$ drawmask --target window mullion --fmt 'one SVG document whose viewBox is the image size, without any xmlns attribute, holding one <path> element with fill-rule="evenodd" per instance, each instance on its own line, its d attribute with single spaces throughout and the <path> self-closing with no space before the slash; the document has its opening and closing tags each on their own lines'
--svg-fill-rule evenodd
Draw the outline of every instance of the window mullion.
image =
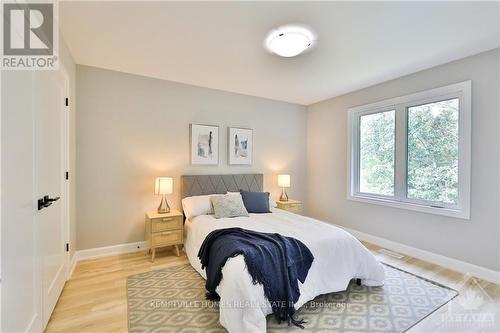
<svg viewBox="0 0 500 333">
<path fill-rule="evenodd" d="M 360 162 L 359 164 L 360 158 L 360 117 L 357 113 L 354 118 L 354 130 L 353 128 L 354 134 L 353 141 L 354 153 L 352 162 L 354 170 L 354 175 L 353 184 L 355 193 L 359 193 L 360 173 Z"/>
<path fill-rule="evenodd" d="M 406 135 L 407 125 L 406 114 L 406 110 L 404 105 L 397 105 L 395 109 L 396 109 L 396 131 L 395 135 L 396 139 L 395 158 L 395 199 L 399 201 L 404 201 L 406 197 L 406 158 L 407 152 Z"/>
</svg>

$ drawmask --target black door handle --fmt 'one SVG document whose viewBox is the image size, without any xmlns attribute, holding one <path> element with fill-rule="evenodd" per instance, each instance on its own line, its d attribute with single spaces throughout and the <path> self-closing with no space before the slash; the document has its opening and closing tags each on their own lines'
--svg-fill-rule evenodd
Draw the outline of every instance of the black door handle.
<svg viewBox="0 0 500 333">
<path fill-rule="evenodd" d="M 43 198 L 46 203 L 48 202 L 52 202 L 56 201 L 60 199 L 60 197 L 51 198 L 47 195 L 45 196 L 43 197 L 45 198 Z"/>
<path fill-rule="evenodd" d="M 60 199 L 60 197 L 51 198 L 47 195 L 42 198 L 43 199 L 38 199 L 38 210 L 42 210 L 42 209 L 50 206 L 54 202 Z"/>
</svg>

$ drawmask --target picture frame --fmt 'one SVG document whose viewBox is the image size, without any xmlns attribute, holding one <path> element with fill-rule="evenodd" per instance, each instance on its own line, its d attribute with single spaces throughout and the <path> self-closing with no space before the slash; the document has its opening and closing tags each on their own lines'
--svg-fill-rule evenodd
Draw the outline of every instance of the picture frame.
<svg viewBox="0 0 500 333">
<path fill-rule="evenodd" d="M 215 125 L 195 124 L 190 124 L 190 155 L 191 165 L 219 165 L 219 126 Z"/>
<path fill-rule="evenodd" d="M 253 161 L 253 129 L 246 128 L 232 127 L 228 127 L 228 165 L 252 165 Z"/>
</svg>

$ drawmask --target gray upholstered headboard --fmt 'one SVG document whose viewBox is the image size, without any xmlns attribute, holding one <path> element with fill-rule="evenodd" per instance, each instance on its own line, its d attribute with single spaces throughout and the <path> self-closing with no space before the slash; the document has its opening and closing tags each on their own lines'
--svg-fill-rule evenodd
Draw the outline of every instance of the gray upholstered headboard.
<svg viewBox="0 0 500 333">
<path fill-rule="evenodd" d="M 229 174 L 227 175 L 185 175 L 181 176 L 181 186 L 182 198 L 199 195 L 218 194 L 224 194 L 228 192 L 238 192 L 240 189 L 248 191 L 263 191 L 263 174 Z"/>
</svg>

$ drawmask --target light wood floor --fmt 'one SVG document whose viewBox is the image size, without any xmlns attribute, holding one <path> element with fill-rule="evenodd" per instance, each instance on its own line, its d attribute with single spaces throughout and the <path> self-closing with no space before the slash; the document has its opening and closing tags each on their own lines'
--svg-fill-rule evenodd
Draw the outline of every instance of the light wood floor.
<svg viewBox="0 0 500 333">
<path fill-rule="evenodd" d="M 186 256 L 176 257 L 170 248 L 158 253 L 155 263 L 151 263 L 145 252 L 134 253 L 81 262 L 77 266 L 71 278 L 66 284 L 45 332 L 86 332 L 90 333 L 111 332 L 127 332 L 127 316 L 126 277 L 138 273 L 188 263 Z M 379 247 L 365 243 L 368 248 L 382 261 L 421 276 L 451 287 L 460 291 L 460 295 L 444 307 L 432 314 L 410 330 L 410 332 L 500 332 L 500 286 L 480 280 L 473 280 L 462 274 L 410 257 L 405 257 L 400 260 L 378 253 Z M 456 321 L 463 317 L 445 317 L 448 310 L 456 308 L 462 309 L 461 304 L 474 300 L 476 296 L 485 301 L 478 311 L 470 310 L 470 315 L 464 319 L 478 318 L 487 320 L 482 327 L 461 329 Z M 493 314 L 493 323 L 489 322 L 490 314 Z M 445 318 L 452 318 L 452 323 Z M 486 317 L 480 317 L 486 312 Z"/>
</svg>

